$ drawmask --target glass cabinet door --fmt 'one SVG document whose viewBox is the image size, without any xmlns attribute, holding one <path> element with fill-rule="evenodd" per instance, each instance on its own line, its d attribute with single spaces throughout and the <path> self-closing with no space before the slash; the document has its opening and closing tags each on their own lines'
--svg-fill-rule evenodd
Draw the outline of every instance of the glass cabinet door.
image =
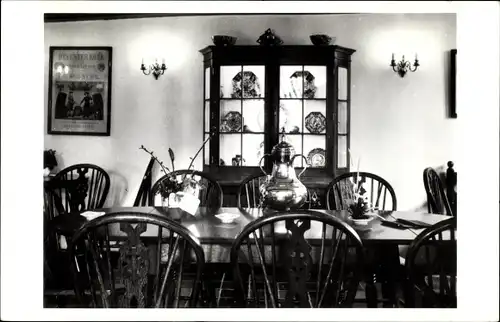
<svg viewBox="0 0 500 322">
<path fill-rule="evenodd" d="M 349 116 L 348 113 L 349 96 L 348 85 L 348 72 L 347 68 L 339 66 L 337 70 L 337 81 L 338 85 L 337 98 L 337 168 L 348 168 L 348 131 L 349 130 L 348 123 Z"/>
<path fill-rule="evenodd" d="M 280 65 L 279 120 L 279 133 L 286 132 L 285 140 L 293 146 L 297 154 L 301 154 L 306 157 L 310 167 L 319 168 L 324 168 L 326 165 L 326 134 L 327 125 L 326 114 L 327 110 L 326 101 L 326 66 L 290 65 Z M 294 167 L 305 167 L 305 159 L 297 157 L 294 161 Z"/>
<path fill-rule="evenodd" d="M 220 66 L 219 123 L 219 166 L 234 166 L 239 167 L 244 166 L 253 167 L 258 166 L 260 159 L 264 153 L 265 127 L 265 65 L 238 65 L 234 66 Z"/>
<path fill-rule="evenodd" d="M 211 117 L 210 108 L 210 87 L 211 77 L 210 73 L 211 69 L 210 67 L 205 67 L 204 94 L 204 141 L 208 138 L 210 134 L 210 121 Z M 210 165 L 210 144 L 206 144 L 204 147 L 204 165 Z"/>
</svg>

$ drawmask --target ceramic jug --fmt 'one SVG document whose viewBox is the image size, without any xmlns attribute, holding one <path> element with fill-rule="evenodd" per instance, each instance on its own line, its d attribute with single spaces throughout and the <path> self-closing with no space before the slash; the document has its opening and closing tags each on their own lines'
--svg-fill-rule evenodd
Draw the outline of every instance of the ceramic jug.
<svg viewBox="0 0 500 322">
<path fill-rule="evenodd" d="M 281 141 L 273 147 L 271 154 L 266 154 L 260 159 L 259 164 L 262 171 L 267 177 L 266 181 L 260 186 L 260 190 L 262 206 L 278 210 L 288 210 L 299 209 L 306 201 L 308 194 L 307 188 L 299 179 L 307 168 L 307 159 L 301 154 L 296 154 L 292 145 L 285 141 L 283 136 Z M 303 157 L 306 161 L 306 165 L 302 171 L 297 175 L 293 166 L 293 162 L 296 157 Z M 273 163 L 271 174 L 266 173 L 261 165 L 262 161 L 266 157 L 270 157 Z"/>
</svg>

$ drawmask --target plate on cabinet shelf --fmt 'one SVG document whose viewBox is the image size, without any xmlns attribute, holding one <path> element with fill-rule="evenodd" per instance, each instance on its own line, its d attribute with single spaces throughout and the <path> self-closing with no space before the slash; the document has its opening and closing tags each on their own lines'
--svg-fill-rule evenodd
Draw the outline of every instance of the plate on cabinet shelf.
<svg viewBox="0 0 500 322">
<path fill-rule="evenodd" d="M 229 111 L 224 117 L 221 122 L 220 127 L 220 131 L 223 132 L 240 132 L 242 127 L 242 117 L 240 112 L 236 111 Z"/>
<path fill-rule="evenodd" d="M 261 98 L 261 93 L 259 81 L 257 77 L 253 72 L 249 71 L 244 71 L 242 72 L 238 72 L 232 80 L 233 91 L 231 95 L 232 98 Z"/>
<path fill-rule="evenodd" d="M 324 149 L 320 148 L 315 148 L 309 152 L 307 158 L 309 163 L 311 167 L 324 167 L 326 162 L 326 152 Z"/>
<path fill-rule="evenodd" d="M 302 97 L 304 98 L 311 99 L 315 97 L 316 89 L 317 89 L 314 83 L 315 77 L 308 71 L 296 71 L 290 76 L 292 88 L 293 93 L 290 93 L 290 97 L 293 98 L 293 97 L 298 98 Z"/>
<path fill-rule="evenodd" d="M 315 134 L 319 134 L 326 130 L 326 119 L 324 115 L 320 112 L 311 112 L 306 116 L 305 121 L 305 126 L 307 130 L 311 133 Z"/>
</svg>

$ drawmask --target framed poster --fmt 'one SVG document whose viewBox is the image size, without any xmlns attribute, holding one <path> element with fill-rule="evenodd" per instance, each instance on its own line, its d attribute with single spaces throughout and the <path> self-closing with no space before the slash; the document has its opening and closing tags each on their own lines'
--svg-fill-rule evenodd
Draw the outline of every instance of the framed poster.
<svg viewBox="0 0 500 322">
<path fill-rule="evenodd" d="M 110 136 L 111 103 L 112 47 L 50 47 L 49 54 L 49 82 L 48 105 L 48 134 L 83 135 Z"/>
<path fill-rule="evenodd" d="M 450 105 L 450 109 L 449 114 L 451 118 L 457 118 L 456 103 L 456 70 L 457 66 L 456 61 L 457 49 L 452 49 L 450 53 Z"/>
</svg>

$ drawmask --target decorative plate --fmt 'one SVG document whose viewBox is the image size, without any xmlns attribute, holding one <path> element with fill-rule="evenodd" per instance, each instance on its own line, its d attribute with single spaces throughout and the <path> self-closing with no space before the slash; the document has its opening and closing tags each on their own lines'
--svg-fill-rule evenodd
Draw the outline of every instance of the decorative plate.
<svg viewBox="0 0 500 322">
<path fill-rule="evenodd" d="M 231 95 L 232 98 L 257 98 L 261 97 L 261 93 L 260 86 L 257 76 L 253 72 L 249 71 L 245 71 L 243 72 L 239 72 L 232 80 L 233 92 Z"/>
<path fill-rule="evenodd" d="M 326 128 L 326 119 L 324 115 L 320 112 L 311 112 L 306 116 L 305 121 L 305 126 L 307 130 L 312 133 L 317 134 L 322 133 Z"/>
<path fill-rule="evenodd" d="M 221 132 L 237 132 L 241 131 L 242 125 L 242 117 L 240 112 L 236 111 L 229 111 L 222 120 L 221 123 L 220 128 Z"/>
<path fill-rule="evenodd" d="M 310 99 L 314 98 L 317 89 L 314 83 L 315 77 L 308 71 L 296 71 L 290 76 L 293 93 L 295 97 L 301 97 Z M 303 83 L 303 88 L 301 87 Z M 303 89 L 303 94 L 302 92 Z"/>
<path fill-rule="evenodd" d="M 308 153 L 308 157 L 307 158 L 309 163 L 311 167 L 324 167 L 326 158 L 325 155 L 326 153 L 324 149 L 320 148 L 315 148 Z"/>
</svg>

